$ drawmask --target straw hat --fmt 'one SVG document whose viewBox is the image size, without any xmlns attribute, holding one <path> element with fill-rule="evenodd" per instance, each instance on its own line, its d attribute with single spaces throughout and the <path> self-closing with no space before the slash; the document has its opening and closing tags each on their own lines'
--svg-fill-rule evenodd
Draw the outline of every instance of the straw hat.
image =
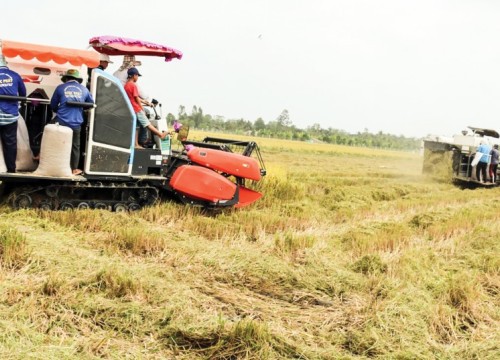
<svg viewBox="0 0 500 360">
<path fill-rule="evenodd" d="M 84 78 L 80 77 L 79 71 L 76 69 L 68 69 L 62 76 L 61 78 L 62 82 L 65 82 L 70 78 L 77 80 L 80 83 L 82 83 L 83 79 Z"/>
</svg>

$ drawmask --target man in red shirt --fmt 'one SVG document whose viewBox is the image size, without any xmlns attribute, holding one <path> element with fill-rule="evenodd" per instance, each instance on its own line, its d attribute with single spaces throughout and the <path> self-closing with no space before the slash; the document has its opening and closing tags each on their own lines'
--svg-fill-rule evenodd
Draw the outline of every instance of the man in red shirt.
<svg viewBox="0 0 500 360">
<path fill-rule="evenodd" d="M 152 125 L 147 118 L 144 111 L 142 104 L 152 106 L 152 104 L 147 101 L 140 98 L 138 89 L 136 83 L 139 77 L 142 76 L 136 68 L 133 67 L 127 70 L 127 81 L 124 88 L 130 100 L 137 118 L 138 123 L 144 128 L 148 128 L 151 132 L 153 134 L 157 135 L 160 139 L 164 139 L 168 134 L 167 132 L 161 132 Z M 135 145 L 136 148 L 143 148 L 138 144 L 139 128 L 136 132 Z"/>
</svg>

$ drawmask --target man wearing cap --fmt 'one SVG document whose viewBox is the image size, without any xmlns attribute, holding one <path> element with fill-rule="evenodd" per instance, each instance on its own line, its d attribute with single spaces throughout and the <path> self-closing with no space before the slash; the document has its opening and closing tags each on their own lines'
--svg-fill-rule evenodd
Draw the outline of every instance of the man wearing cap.
<svg viewBox="0 0 500 360">
<path fill-rule="evenodd" d="M 55 90 L 50 103 L 53 112 L 56 113 L 54 120 L 61 125 L 69 127 L 73 130 L 72 148 L 70 164 L 73 174 L 78 175 L 83 172 L 78 167 L 80 156 L 80 138 L 81 126 L 83 122 L 83 107 L 71 105 L 67 102 L 94 103 L 94 99 L 86 87 L 81 84 L 83 80 L 80 76 L 79 71 L 75 69 L 69 69 L 62 77 L 63 84 L 60 84 Z"/>
<path fill-rule="evenodd" d="M 110 59 L 109 55 L 100 53 L 99 55 L 100 61 L 99 66 L 98 64 L 97 69 L 103 70 L 103 71 L 106 70 L 109 64 L 113 64 L 113 63 Z M 88 68 L 88 73 L 87 88 L 90 89 L 90 84 L 92 72 L 92 70 L 96 69 L 97 68 Z"/>
<path fill-rule="evenodd" d="M 123 61 L 123 62 L 119 69 L 114 72 L 113 76 L 117 77 L 122 83 L 124 85 L 126 84 L 128 77 L 128 72 L 127 74 L 128 69 L 139 66 L 141 66 L 142 63 L 140 61 L 136 61 L 134 55 L 125 55 Z"/>
<path fill-rule="evenodd" d="M 15 96 L 26 97 L 26 88 L 20 75 L 7 67 L 7 63 L 4 56 L 0 54 L 0 136 L 2 143 L 7 172 L 14 173 L 16 169 L 17 143 L 17 129 L 19 114 L 18 99 L 11 99 L 1 98 L 1 96 Z"/>
<path fill-rule="evenodd" d="M 100 63 L 97 68 L 98 68 L 102 70 L 106 70 L 109 64 L 113 64 L 113 63 L 110 59 L 109 55 L 105 54 L 100 54 Z"/>
<path fill-rule="evenodd" d="M 134 55 L 124 55 L 123 62 L 119 69 L 112 74 L 116 77 L 123 83 L 124 87 L 128 79 L 128 70 L 142 65 L 141 61 L 137 61 Z M 144 144 L 148 141 L 148 137 L 147 130 L 141 128 L 139 132 L 139 144 Z M 149 100 L 149 95 L 145 92 L 143 88 L 136 84 L 140 98 L 144 100 Z M 143 109 L 147 117 L 149 118 L 150 111 L 147 109 Z M 147 105 L 148 103 L 144 103 Z"/>
<path fill-rule="evenodd" d="M 149 121 L 146 116 L 142 105 L 154 106 L 147 101 L 140 98 L 138 89 L 136 83 L 139 77 L 142 76 L 137 69 L 135 67 L 128 69 L 127 74 L 128 74 L 127 81 L 124 88 L 136 114 L 137 120 L 142 128 L 147 128 L 154 134 L 160 137 L 160 139 L 164 139 L 168 134 L 167 132 L 161 132 L 152 125 Z M 138 141 L 139 133 L 139 128 L 136 132 L 135 147 L 137 148 L 141 148 Z"/>
</svg>

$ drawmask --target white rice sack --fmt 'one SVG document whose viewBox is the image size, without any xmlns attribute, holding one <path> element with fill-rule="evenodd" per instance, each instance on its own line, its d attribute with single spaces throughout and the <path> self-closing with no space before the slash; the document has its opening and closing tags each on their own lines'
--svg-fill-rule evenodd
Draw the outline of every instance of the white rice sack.
<svg viewBox="0 0 500 360">
<path fill-rule="evenodd" d="M 36 175 L 66 177 L 71 177 L 72 173 L 70 165 L 70 159 L 71 153 L 73 132 L 71 128 L 55 124 L 49 124 L 45 126 L 41 143 L 41 147 L 39 165 L 35 173 Z"/>
<path fill-rule="evenodd" d="M 0 140 L 0 173 L 8 172 L 7 171 L 7 169 L 4 157 L 3 148 L 1 138 Z"/>
<path fill-rule="evenodd" d="M 17 135 L 17 146 L 16 167 L 16 171 L 33 171 L 37 168 L 37 164 L 33 160 L 33 155 L 32 151 L 30 147 L 29 137 L 27 127 L 24 119 L 20 115 L 18 120 Z"/>
</svg>

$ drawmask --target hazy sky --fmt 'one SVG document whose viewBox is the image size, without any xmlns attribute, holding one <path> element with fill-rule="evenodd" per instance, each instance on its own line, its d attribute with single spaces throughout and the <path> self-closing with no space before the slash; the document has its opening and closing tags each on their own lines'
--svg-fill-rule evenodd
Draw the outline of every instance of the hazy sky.
<svg viewBox="0 0 500 360">
<path fill-rule="evenodd" d="M 112 35 L 141 39 L 173 47 L 185 53 L 183 59 L 165 63 L 161 58 L 142 58 L 140 82 L 147 92 L 163 103 L 163 116 L 168 112 L 177 114 L 179 105 L 184 105 L 189 113 L 195 104 L 209 114 L 223 116 L 227 119 L 242 118 L 253 121 L 261 116 L 266 122 L 275 119 L 286 108 L 294 125 L 304 128 L 318 122 L 323 128 L 330 127 L 350 132 L 367 131 L 419 137 L 429 134 L 452 135 L 469 126 L 500 129 L 500 2 L 492 0 L 224 0 L 99 1 L 12 0 L 2 2 L 1 38 L 66 47 L 85 48 L 91 36 Z M 121 63 L 120 57 L 107 69 L 112 73 Z"/>
</svg>

